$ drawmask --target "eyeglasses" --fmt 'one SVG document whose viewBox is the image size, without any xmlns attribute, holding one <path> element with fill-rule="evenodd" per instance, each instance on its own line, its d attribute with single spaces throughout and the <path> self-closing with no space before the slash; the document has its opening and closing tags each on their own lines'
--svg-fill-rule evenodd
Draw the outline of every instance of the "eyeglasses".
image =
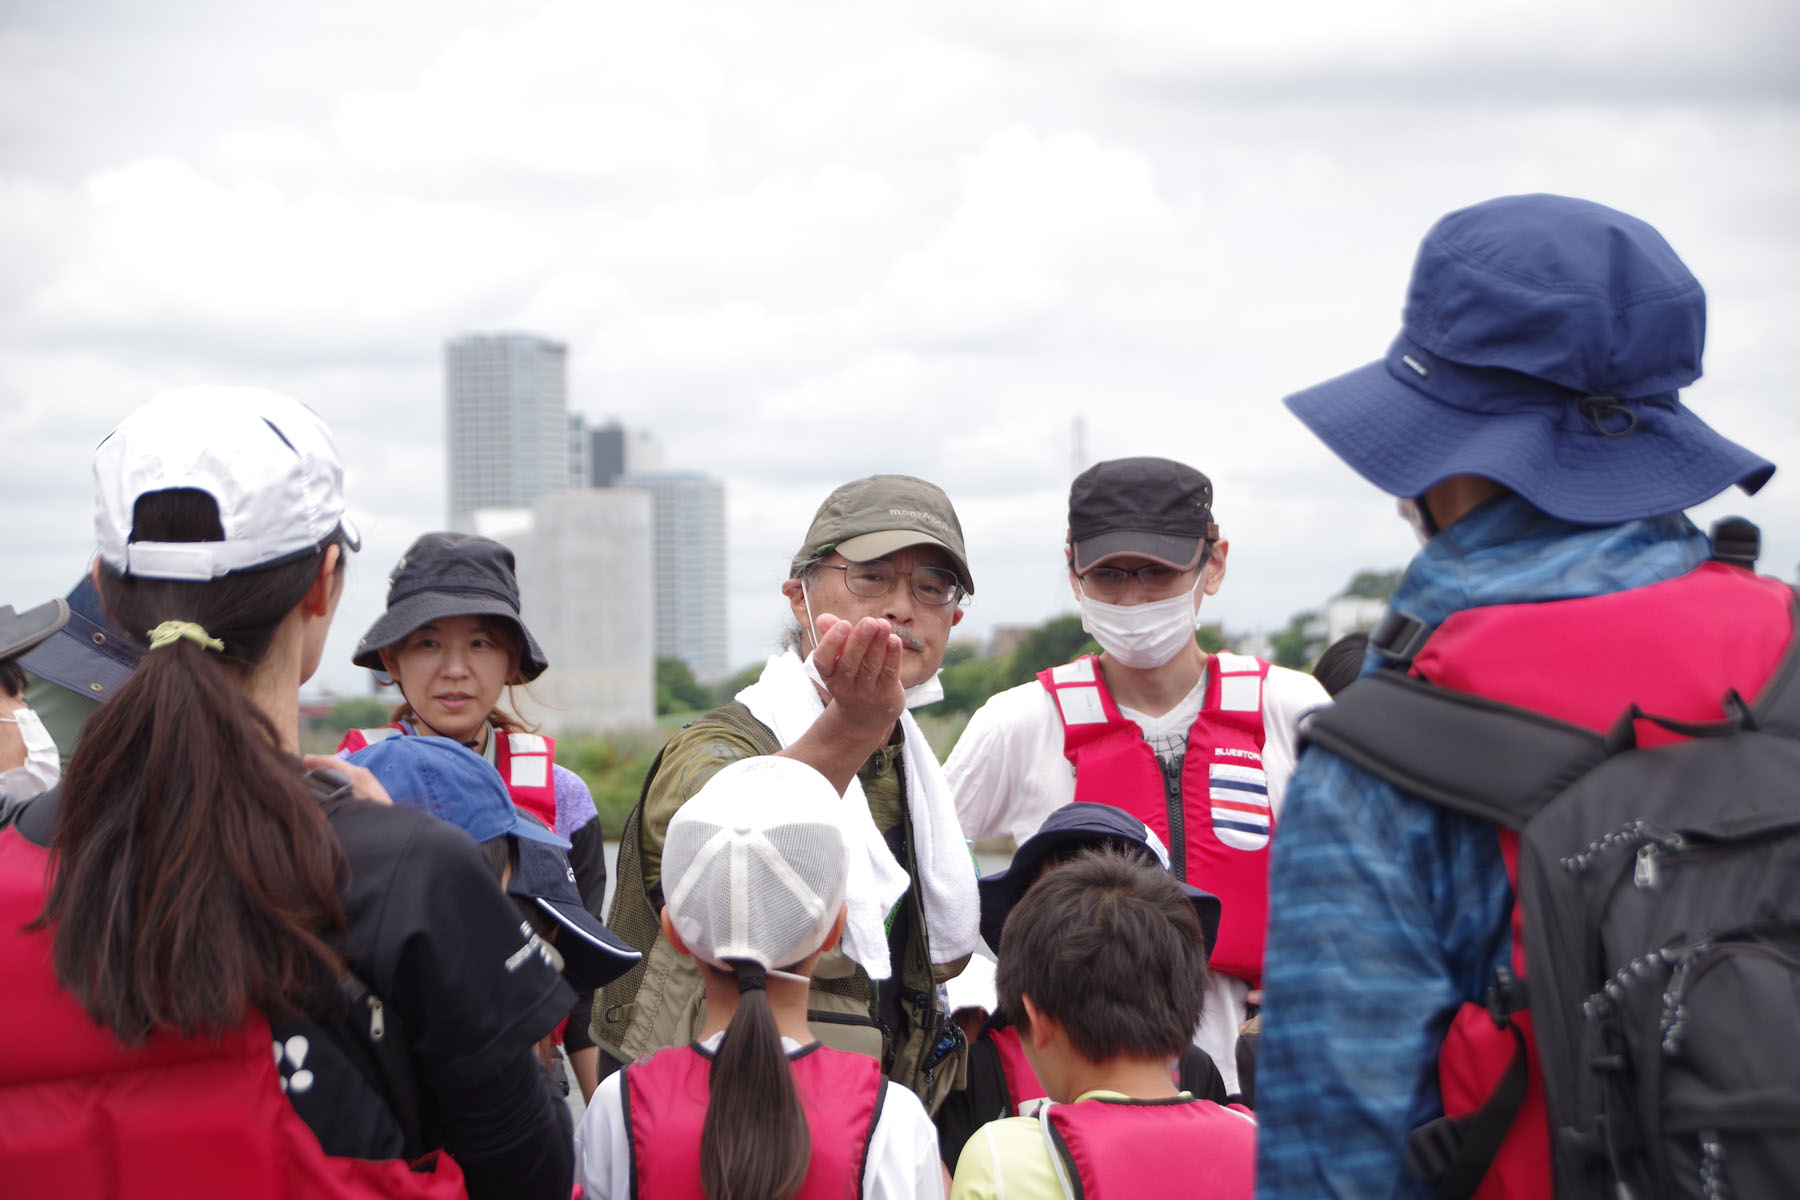
<svg viewBox="0 0 1800 1200">
<path fill-rule="evenodd" d="M 817 562 L 813 566 L 844 571 L 845 585 L 852 594 L 864 598 L 878 598 L 889 594 L 901 574 L 908 578 L 912 597 L 921 604 L 933 607 L 952 605 L 962 599 L 964 592 L 953 572 L 937 567 L 920 567 L 908 572 L 899 572 L 886 560 L 877 560 L 844 564 Z"/>
<path fill-rule="evenodd" d="M 1112 567 L 1095 567 L 1078 576 L 1085 593 L 1097 600 L 1108 601 L 1116 599 L 1124 594 L 1130 581 L 1136 579 L 1144 595 L 1159 598 L 1174 594 L 1178 589 L 1178 581 L 1189 572 L 1176 569 L 1160 563 L 1151 563 L 1129 570 Z"/>
</svg>

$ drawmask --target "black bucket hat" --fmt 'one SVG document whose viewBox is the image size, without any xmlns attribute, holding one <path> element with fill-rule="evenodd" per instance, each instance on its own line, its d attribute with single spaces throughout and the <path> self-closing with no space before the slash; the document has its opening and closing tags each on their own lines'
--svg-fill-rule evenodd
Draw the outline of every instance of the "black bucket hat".
<svg viewBox="0 0 1800 1200">
<path fill-rule="evenodd" d="M 421 626 L 443 617 L 492 615 L 505 618 L 517 628 L 524 643 L 519 666 L 520 677 L 529 683 L 549 666 L 543 652 L 520 617 L 518 586 L 513 552 L 494 540 L 476 535 L 448 532 L 433 532 L 420 536 L 400 559 L 389 579 L 387 608 L 359 642 L 353 663 L 374 670 L 384 670 L 378 651 L 396 643 Z"/>
<path fill-rule="evenodd" d="M 1138 854 L 1167 871 L 1170 867 L 1167 851 L 1143 822 L 1115 806 L 1089 802 L 1073 802 L 1053 811 L 1034 834 L 1019 846 L 1006 870 L 979 879 L 980 932 L 990 948 L 998 952 L 1006 918 L 1042 872 L 1046 858 L 1103 847 Z M 1199 918 L 1209 954 L 1216 941 L 1222 906 L 1219 898 L 1180 881 Z"/>
</svg>

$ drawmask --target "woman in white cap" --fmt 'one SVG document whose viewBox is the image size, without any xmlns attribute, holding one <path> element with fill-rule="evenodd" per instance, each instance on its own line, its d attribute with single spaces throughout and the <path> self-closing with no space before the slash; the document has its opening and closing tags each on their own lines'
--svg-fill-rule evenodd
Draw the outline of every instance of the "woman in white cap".
<svg viewBox="0 0 1800 1200">
<path fill-rule="evenodd" d="M 590 1198 L 761 1200 L 857 1195 L 873 1200 L 942 1196 L 946 1187 L 933 1126 L 917 1096 L 881 1076 L 876 1059 L 823 1046 L 813 1039 L 806 1020 L 810 971 L 843 932 L 847 849 L 838 818 L 843 801 L 823 775 L 797 760 L 768 756 L 741 760 L 720 770 L 670 820 L 662 863 L 669 896 L 662 915 L 663 932 L 676 949 L 697 959 L 705 983 L 704 1024 L 695 1044 L 660 1050 L 603 1080 L 577 1135 L 578 1175 Z"/>
<path fill-rule="evenodd" d="M 300 403 L 258 388 L 192 388 L 163 394 L 129 416 L 96 450 L 98 586 L 109 612 L 148 644 L 138 670 L 91 719 L 60 788 L 34 800 L 0 839 L 0 978 L 7 980 L 7 1035 L 0 1043 L 0 1174 L 12 1195 L 141 1196 L 568 1196 L 571 1166 L 567 1119 L 531 1049 L 567 1010 L 574 996 L 528 937 L 467 836 L 416 811 L 390 805 L 367 771 L 298 755 L 298 687 L 316 670 L 356 536 L 344 515 L 341 466 L 327 427 Z M 352 786 L 305 766 L 345 770 Z"/>
</svg>

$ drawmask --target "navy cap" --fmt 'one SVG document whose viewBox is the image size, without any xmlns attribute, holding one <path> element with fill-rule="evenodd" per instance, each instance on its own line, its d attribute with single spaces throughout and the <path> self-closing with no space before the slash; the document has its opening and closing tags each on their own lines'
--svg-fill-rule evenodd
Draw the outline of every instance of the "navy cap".
<svg viewBox="0 0 1800 1200">
<path fill-rule="evenodd" d="M 1553 195 L 1501 197 L 1446 215 L 1428 232 L 1418 251 L 1399 334 L 1384 359 L 1286 398 L 1286 405 L 1345 462 L 1378 487 L 1398 497 L 1417 497 L 1446 479 L 1465 474 L 1493 479 L 1551 515 L 1582 524 L 1612 524 L 1682 511 L 1736 484 L 1752 494 L 1771 477 L 1774 464 L 1716 433 L 1677 400 L 1677 391 L 1700 377 L 1706 304 L 1702 287 L 1658 232 L 1640 219 L 1588 201 Z"/>
<path fill-rule="evenodd" d="M 571 843 L 518 812 L 497 770 L 477 753 L 450 739 L 424 736 L 392 736 L 352 753 L 346 761 L 367 768 L 375 775 L 396 805 L 418 809 L 465 830 L 478 844 L 506 834 L 567 851 Z"/>
<path fill-rule="evenodd" d="M 600 987 L 630 970 L 643 955 L 605 927 L 583 904 L 567 856 L 552 846 L 532 841 L 520 841 L 517 866 L 506 885 L 508 894 L 532 904 L 556 922 L 562 931 L 554 943 L 564 962 L 563 975 L 578 992 Z"/>
<path fill-rule="evenodd" d="M 1041 873 L 1048 858 L 1063 857 L 1105 846 L 1138 855 L 1169 871 L 1169 854 L 1158 837 L 1141 821 L 1115 806 L 1088 802 L 1072 802 L 1053 811 L 1034 834 L 1019 846 L 1006 870 L 979 879 L 981 933 L 990 948 L 998 952 L 1006 919 Z M 1215 945 L 1222 907 L 1219 898 L 1178 880 L 1194 907 L 1204 934 L 1208 951 Z"/>
</svg>

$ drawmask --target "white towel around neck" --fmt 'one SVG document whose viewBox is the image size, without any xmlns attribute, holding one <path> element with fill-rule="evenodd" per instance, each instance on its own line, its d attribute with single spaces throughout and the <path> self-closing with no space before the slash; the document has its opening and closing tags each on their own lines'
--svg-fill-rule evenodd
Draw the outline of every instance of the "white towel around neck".
<svg viewBox="0 0 1800 1200">
<path fill-rule="evenodd" d="M 920 889 L 933 962 L 950 962 L 974 952 L 979 938 L 979 904 L 974 863 L 962 834 L 940 765 L 911 713 L 902 713 L 902 767 Z M 886 933 L 886 917 L 907 887 L 910 879 L 877 829 L 860 781 L 853 777 L 844 795 L 843 826 L 849 853 L 846 899 L 848 914 L 842 945 L 845 953 L 873 979 L 888 979 L 892 973 Z M 758 681 L 739 692 L 735 698 L 774 733 L 784 749 L 798 740 L 824 711 L 824 703 L 795 651 L 770 657 Z"/>
</svg>

